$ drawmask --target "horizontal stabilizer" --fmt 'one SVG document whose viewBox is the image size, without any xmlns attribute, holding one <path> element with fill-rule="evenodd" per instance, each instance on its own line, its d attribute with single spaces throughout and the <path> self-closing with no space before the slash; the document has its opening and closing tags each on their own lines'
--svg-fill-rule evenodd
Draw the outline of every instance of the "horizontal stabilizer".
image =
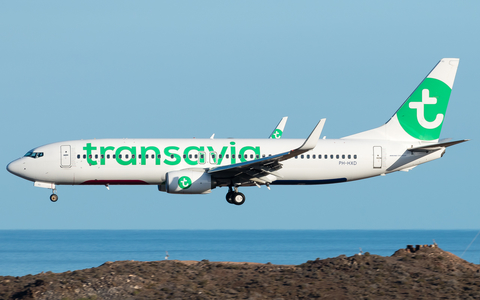
<svg viewBox="0 0 480 300">
<path fill-rule="evenodd" d="M 407 149 L 409 151 L 420 152 L 424 152 L 436 150 L 443 148 L 449 147 L 457 144 L 469 141 L 468 139 L 463 139 L 465 140 L 459 140 L 457 141 L 440 143 L 428 145 L 420 146 Z"/>
</svg>

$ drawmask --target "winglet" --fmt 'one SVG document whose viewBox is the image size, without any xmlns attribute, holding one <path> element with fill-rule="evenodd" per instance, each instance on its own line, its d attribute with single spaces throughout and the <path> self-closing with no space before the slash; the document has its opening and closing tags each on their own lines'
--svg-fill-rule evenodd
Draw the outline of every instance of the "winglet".
<svg viewBox="0 0 480 300">
<path fill-rule="evenodd" d="M 288 117 L 283 117 L 279 123 L 271 134 L 269 138 L 272 139 L 280 139 L 283 133 Z"/>
<path fill-rule="evenodd" d="M 306 140 L 301 147 L 296 150 L 305 151 L 307 151 L 313 149 L 317 145 L 318 139 L 319 139 L 325 123 L 327 119 L 323 118 L 318 123 L 314 129 Z"/>
</svg>

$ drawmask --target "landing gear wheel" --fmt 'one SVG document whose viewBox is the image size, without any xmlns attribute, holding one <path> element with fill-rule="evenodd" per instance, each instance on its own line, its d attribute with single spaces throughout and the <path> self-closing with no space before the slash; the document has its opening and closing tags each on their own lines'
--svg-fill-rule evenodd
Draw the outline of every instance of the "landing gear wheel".
<svg viewBox="0 0 480 300">
<path fill-rule="evenodd" d="M 232 203 L 236 205 L 242 205 L 245 201 L 245 195 L 243 193 L 239 192 L 233 192 L 233 194 L 231 198 Z"/>
<path fill-rule="evenodd" d="M 50 199 L 52 202 L 56 202 L 58 199 L 58 195 L 54 194 L 53 193 L 50 197 Z"/>
<path fill-rule="evenodd" d="M 228 203 L 233 204 L 232 199 L 234 193 L 233 191 L 229 191 L 226 195 L 226 199 Z"/>
</svg>

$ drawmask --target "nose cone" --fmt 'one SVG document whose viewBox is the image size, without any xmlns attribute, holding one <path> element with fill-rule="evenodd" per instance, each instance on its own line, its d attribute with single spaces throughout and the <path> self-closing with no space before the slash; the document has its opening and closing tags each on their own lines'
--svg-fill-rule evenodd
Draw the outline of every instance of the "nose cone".
<svg viewBox="0 0 480 300">
<path fill-rule="evenodd" d="M 7 165 L 7 170 L 11 173 L 15 175 L 20 176 L 21 170 L 23 170 L 23 165 L 19 160 L 15 160 Z"/>
</svg>

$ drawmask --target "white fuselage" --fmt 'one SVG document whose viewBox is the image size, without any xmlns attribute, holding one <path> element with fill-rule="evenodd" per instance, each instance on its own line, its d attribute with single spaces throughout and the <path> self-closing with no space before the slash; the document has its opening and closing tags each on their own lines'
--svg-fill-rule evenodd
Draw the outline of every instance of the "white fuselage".
<svg viewBox="0 0 480 300">
<path fill-rule="evenodd" d="M 94 139 L 59 142 L 38 147 L 31 151 L 35 153 L 42 153 L 41 157 L 27 156 L 14 161 L 8 167 L 9 171 L 30 181 L 60 185 L 101 184 L 105 185 L 116 184 L 146 184 L 159 185 L 165 182 L 167 172 L 186 169 L 207 169 L 217 166 L 223 166 L 248 161 L 291 150 L 300 146 L 304 140 L 296 139 L 282 139 L 278 140 L 268 139 Z M 409 169 L 415 166 L 441 157 L 445 149 L 428 152 L 413 152 L 406 150 L 412 146 L 409 142 L 381 140 L 320 139 L 314 149 L 296 157 L 281 162 L 282 168 L 277 171 L 279 178 L 270 184 L 320 184 L 350 181 L 381 175 L 395 171 Z"/>
</svg>

